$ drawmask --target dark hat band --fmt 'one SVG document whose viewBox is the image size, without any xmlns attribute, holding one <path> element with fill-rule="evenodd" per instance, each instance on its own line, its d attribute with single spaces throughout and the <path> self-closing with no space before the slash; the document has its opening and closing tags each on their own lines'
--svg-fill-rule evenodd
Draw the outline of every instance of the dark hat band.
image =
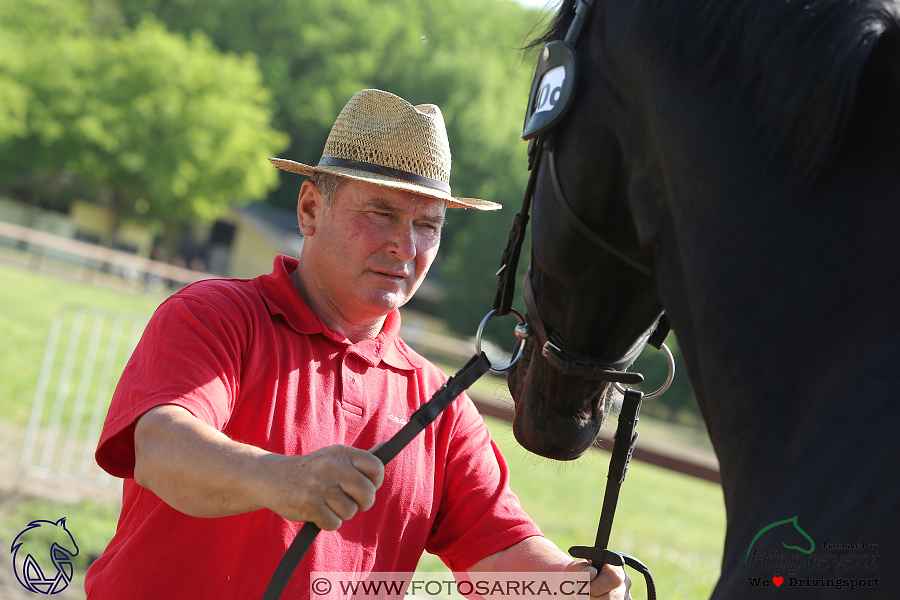
<svg viewBox="0 0 900 600">
<path fill-rule="evenodd" d="M 384 175 L 418 185 L 429 187 L 442 191 L 449 195 L 451 192 L 451 188 L 449 184 L 442 181 L 426 177 L 413 173 L 362 161 L 326 156 L 322 156 L 317 166 L 331 166 L 365 171 L 370 173 Z"/>
</svg>

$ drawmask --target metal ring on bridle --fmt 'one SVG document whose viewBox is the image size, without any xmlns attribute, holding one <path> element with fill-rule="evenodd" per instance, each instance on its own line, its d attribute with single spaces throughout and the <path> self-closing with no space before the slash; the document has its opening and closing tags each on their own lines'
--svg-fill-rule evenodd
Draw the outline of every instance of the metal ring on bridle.
<svg viewBox="0 0 900 600">
<path fill-rule="evenodd" d="M 663 394 L 669 387 L 674 379 L 675 369 L 675 363 L 673 355 L 669 348 L 663 343 L 660 348 L 666 355 L 668 363 L 668 374 L 666 380 L 658 390 L 644 395 L 642 399 L 653 399 Z M 625 388 L 617 382 L 613 383 L 617 390 L 623 394 L 626 392 L 626 388 Z"/>
<path fill-rule="evenodd" d="M 516 329 L 519 339 L 513 351 L 513 355 L 508 365 L 501 368 L 497 368 L 492 364 L 490 371 L 496 374 L 503 374 L 514 366 L 521 357 L 523 352 L 525 339 L 530 333 L 520 337 L 518 330 L 527 331 L 528 324 L 524 317 L 514 308 L 510 308 L 510 312 L 515 316 L 519 324 Z M 475 340 L 476 354 L 481 355 L 482 335 L 485 327 L 488 322 L 496 313 L 496 309 L 492 309 L 483 319 L 480 324 L 477 331 Z"/>
</svg>

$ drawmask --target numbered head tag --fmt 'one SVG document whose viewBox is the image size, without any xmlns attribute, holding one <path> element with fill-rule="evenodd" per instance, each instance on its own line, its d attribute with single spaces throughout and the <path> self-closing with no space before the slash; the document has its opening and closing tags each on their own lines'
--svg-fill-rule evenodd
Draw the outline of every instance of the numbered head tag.
<svg viewBox="0 0 900 600">
<path fill-rule="evenodd" d="M 573 47 L 563 41 L 552 41 L 544 47 L 539 57 L 534 80 L 532 85 L 522 138 L 528 140 L 542 133 L 557 123 L 565 113 L 571 103 L 575 82 L 575 55 Z"/>
</svg>

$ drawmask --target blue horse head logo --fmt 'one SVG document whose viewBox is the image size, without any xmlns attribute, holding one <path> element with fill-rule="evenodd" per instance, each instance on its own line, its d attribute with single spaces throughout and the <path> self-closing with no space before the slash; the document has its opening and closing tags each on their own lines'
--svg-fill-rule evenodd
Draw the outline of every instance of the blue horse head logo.
<svg viewBox="0 0 900 600">
<path fill-rule="evenodd" d="M 40 594 L 55 594 L 65 589 L 72 580 L 73 572 L 72 558 L 78 554 L 78 548 L 70 532 L 66 529 L 64 517 L 55 522 L 42 520 L 32 521 L 14 540 L 11 549 L 16 576 L 21 585 L 30 591 Z"/>
</svg>

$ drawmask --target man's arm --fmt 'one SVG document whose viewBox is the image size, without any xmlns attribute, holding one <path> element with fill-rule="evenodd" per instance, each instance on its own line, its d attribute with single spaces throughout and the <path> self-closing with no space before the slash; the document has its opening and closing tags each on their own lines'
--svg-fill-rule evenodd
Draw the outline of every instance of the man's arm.
<svg viewBox="0 0 900 600">
<path fill-rule="evenodd" d="M 373 505 L 376 491 L 383 481 L 384 468 L 381 462 L 369 452 L 344 446 L 331 446 L 303 456 L 290 457 L 265 451 L 257 447 L 237 442 L 195 417 L 183 407 L 165 404 L 148 411 L 138 421 L 134 432 L 135 454 L 135 482 L 150 490 L 175 509 L 195 517 L 220 517 L 267 508 L 292 521 L 312 521 L 324 530 L 334 530 L 360 510 L 365 511 Z"/>
<path fill-rule="evenodd" d="M 540 536 L 533 536 L 525 539 L 505 549 L 495 553 L 479 561 L 468 569 L 467 573 L 488 572 L 551 572 L 555 571 L 576 572 L 587 570 L 593 574 L 590 591 L 592 598 L 601 598 L 605 600 L 627 600 L 631 598 L 630 594 L 631 580 L 626 576 L 623 568 L 604 565 L 598 575 L 595 568 L 584 560 L 573 560 L 548 539 Z"/>
</svg>

